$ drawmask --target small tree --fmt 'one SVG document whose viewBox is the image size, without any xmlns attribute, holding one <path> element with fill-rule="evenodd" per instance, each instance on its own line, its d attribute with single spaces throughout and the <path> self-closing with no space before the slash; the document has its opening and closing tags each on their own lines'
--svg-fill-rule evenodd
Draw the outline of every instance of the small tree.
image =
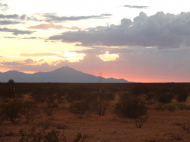
<svg viewBox="0 0 190 142">
<path fill-rule="evenodd" d="M 16 82 L 12 79 L 11 79 L 7 82 L 8 84 L 13 86 L 15 83 Z"/>
<path fill-rule="evenodd" d="M 126 95 L 122 95 L 120 98 L 120 99 L 116 105 L 115 109 L 116 109 L 117 114 L 118 114 L 125 117 L 130 118 L 135 120 L 135 125 L 136 123 L 137 128 L 141 128 L 142 127 L 144 122 L 146 122 L 147 118 L 148 118 L 146 114 L 147 114 L 147 110 L 148 110 L 146 106 L 145 105 L 145 104 L 141 99 L 132 97 L 131 96 L 127 98 Z"/>
</svg>

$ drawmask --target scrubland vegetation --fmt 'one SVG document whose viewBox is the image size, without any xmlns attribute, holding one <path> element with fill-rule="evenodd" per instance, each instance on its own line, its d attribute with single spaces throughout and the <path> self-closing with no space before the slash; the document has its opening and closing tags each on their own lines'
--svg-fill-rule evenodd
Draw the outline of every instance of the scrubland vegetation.
<svg viewBox="0 0 190 142">
<path fill-rule="evenodd" d="M 103 84 L 95 83 L 90 84 L 54 83 L 16 83 L 12 79 L 7 83 L 0 83 L 0 141 L 19 142 L 127 142 L 125 141 L 134 142 L 146 141 L 151 142 L 179 141 L 190 142 L 190 137 L 190 83 L 111 83 Z"/>
</svg>

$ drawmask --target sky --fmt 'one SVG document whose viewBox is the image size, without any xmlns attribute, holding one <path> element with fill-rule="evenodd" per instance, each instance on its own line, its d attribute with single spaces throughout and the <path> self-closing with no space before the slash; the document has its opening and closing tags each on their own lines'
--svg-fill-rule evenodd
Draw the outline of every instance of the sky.
<svg viewBox="0 0 190 142">
<path fill-rule="evenodd" d="M 102 77 L 109 78 L 122 78 L 129 81 L 140 82 L 190 82 L 190 5 L 188 0 L 178 0 L 172 1 L 158 0 L 160 1 L 152 0 L 111 0 L 98 0 L 94 1 L 84 0 L 71 0 L 67 1 L 61 0 L 52 0 L 44 1 L 34 0 L 30 1 L 22 0 L 0 0 L 0 72 L 6 72 L 10 70 L 15 70 L 26 73 L 47 72 L 57 69 L 63 66 L 67 66 L 86 73 L 98 76 L 102 73 Z"/>
</svg>

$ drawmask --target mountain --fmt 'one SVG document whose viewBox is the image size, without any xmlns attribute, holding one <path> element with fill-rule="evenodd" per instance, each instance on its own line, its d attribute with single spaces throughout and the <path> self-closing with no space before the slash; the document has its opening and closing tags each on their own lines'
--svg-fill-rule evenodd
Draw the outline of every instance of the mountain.
<svg viewBox="0 0 190 142">
<path fill-rule="evenodd" d="M 0 82 L 8 82 L 9 79 L 13 79 L 16 82 L 60 82 L 79 83 L 98 83 L 100 79 L 100 77 L 80 72 L 67 66 L 65 66 L 63 67 L 58 69 L 50 72 L 39 72 L 32 74 L 26 74 L 21 72 L 15 71 L 10 71 L 3 73 L 0 72 Z M 106 78 L 102 78 L 102 83 L 128 83 L 128 81 L 123 79 Z"/>
</svg>

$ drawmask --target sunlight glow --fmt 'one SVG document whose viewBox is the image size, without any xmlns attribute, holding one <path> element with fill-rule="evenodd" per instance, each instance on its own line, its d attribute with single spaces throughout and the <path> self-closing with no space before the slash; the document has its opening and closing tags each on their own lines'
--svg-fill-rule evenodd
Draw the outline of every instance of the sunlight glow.
<svg viewBox="0 0 190 142">
<path fill-rule="evenodd" d="M 117 54 L 109 54 L 109 51 L 108 51 L 104 54 L 99 55 L 100 59 L 102 59 L 104 61 L 115 61 L 118 57 L 119 59 L 119 55 Z"/>
</svg>

